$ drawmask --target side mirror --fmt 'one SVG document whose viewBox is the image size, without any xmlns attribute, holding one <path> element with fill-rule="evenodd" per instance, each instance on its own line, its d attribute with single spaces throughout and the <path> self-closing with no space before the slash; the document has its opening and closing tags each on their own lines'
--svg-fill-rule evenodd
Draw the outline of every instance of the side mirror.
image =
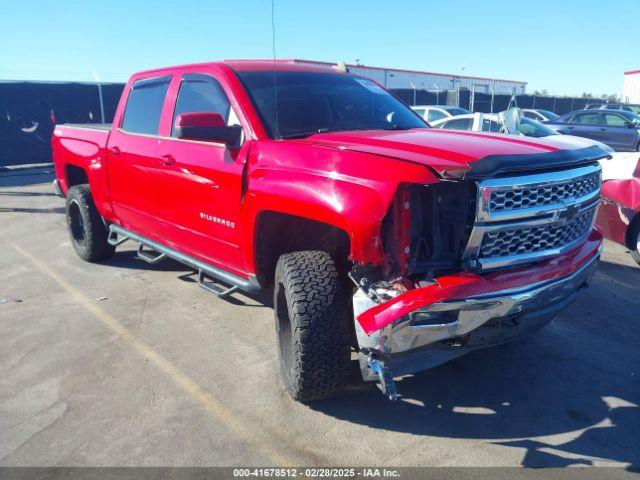
<svg viewBox="0 0 640 480">
<path fill-rule="evenodd" d="M 634 122 L 628 121 L 627 120 L 624 124 L 625 127 L 630 128 L 636 128 L 637 126 Z"/>
<path fill-rule="evenodd" d="M 239 125 L 227 126 L 223 118 L 219 113 L 201 112 L 180 113 L 176 118 L 174 129 L 176 136 L 181 139 L 213 142 L 222 143 L 230 147 L 239 147 L 242 136 L 242 129 Z"/>
</svg>

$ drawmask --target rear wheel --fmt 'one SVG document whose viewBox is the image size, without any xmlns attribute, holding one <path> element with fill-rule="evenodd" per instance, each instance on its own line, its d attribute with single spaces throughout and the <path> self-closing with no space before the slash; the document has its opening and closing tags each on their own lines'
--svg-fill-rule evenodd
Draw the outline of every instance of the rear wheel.
<svg viewBox="0 0 640 480">
<path fill-rule="evenodd" d="M 93 262 L 105 259 L 113 255 L 115 247 L 107 243 L 107 229 L 94 204 L 88 184 L 72 186 L 67 192 L 66 201 L 66 217 L 71 240 L 74 248 L 79 257 L 86 261 Z"/>
<path fill-rule="evenodd" d="M 343 284 L 333 261 L 328 253 L 321 251 L 302 251 L 282 255 L 277 262 L 275 277 L 274 300 L 279 357 L 280 375 L 286 390 L 295 400 L 307 402 L 329 398 L 337 394 L 347 385 L 350 362 L 350 342 L 348 316 L 348 303 Z"/>
</svg>

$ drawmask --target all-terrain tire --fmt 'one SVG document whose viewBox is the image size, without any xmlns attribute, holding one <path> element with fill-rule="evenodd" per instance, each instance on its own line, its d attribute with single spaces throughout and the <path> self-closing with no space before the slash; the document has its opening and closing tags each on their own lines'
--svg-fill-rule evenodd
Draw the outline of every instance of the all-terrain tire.
<svg viewBox="0 0 640 480">
<path fill-rule="evenodd" d="M 94 204 L 88 184 L 82 184 L 71 187 L 68 191 L 66 198 L 66 219 L 73 247 L 80 258 L 89 262 L 96 262 L 107 258 L 113 255 L 115 247 L 107 243 L 107 229 Z"/>
<path fill-rule="evenodd" d="M 350 369 L 350 332 L 348 320 L 349 307 L 344 285 L 329 254 L 322 251 L 301 251 L 282 255 L 277 262 L 274 285 L 274 306 L 279 349 L 280 376 L 287 392 L 297 401 L 308 402 L 329 398 L 341 392 L 348 383 L 348 376 Z"/>
<path fill-rule="evenodd" d="M 629 232 L 628 240 L 629 242 L 628 248 L 629 247 L 632 258 L 640 265 L 640 217 L 634 219 L 631 229 Z"/>
</svg>

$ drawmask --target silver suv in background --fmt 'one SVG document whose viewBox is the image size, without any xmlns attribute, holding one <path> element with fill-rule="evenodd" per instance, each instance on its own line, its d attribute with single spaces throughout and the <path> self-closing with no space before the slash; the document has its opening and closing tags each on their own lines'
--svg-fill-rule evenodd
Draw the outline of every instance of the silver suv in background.
<svg viewBox="0 0 640 480">
<path fill-rule="evenodd" d="M 628 111 L 636 114 L 640 114 L 640 105 L 629 104 L 611 103 L 607 104 L 604 103 L 600 104 L 589 104 L 585 105 L 584 110 L 619 110 Z"/>
</svg>

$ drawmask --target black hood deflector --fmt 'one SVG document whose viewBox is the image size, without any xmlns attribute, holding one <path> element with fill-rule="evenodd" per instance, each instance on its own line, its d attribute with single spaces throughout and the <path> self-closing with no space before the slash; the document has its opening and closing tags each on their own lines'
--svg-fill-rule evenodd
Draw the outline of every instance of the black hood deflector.
<svg viewBox="0 0 640 480">
<path fill-rule="evenodd" d="M 611 158 L 610 153 L 596 145 L 579 149 L 561 150 L 553 152 L 540 154 L 504 155 L 491 155 L 482 158 L 470 164 L 471 168 L 462 175 L 461 179 L 479 179 L 490 178 L 505 173 L 513 173 L 521 171 L 549 170 L 591 164 L 603 158 Z"/>
</svg>

